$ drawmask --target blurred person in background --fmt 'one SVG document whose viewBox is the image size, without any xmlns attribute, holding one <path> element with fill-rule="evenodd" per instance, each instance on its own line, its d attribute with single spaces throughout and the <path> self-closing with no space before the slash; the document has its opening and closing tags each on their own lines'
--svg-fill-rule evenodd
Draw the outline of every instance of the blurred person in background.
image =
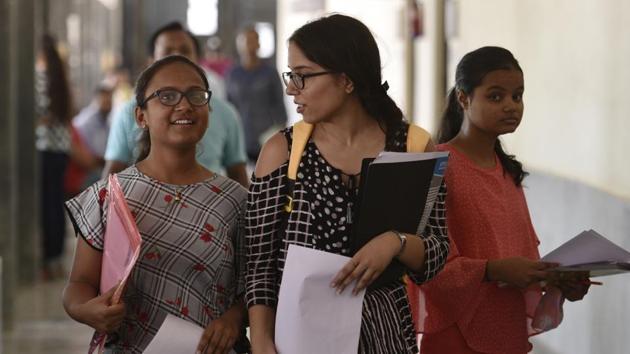
<svg viewBox="0 0 630 354">
<path fill-rule="evenodd" d="M 129 70 L 123 66 L 118 66 L 108 74 L 105 80 L 108 86 L 112 87 L 113 91 L 113 107 L 115 108 L 127 102 L 133 98 L 133 89 L 130 77 Z"/>
<path fill-rule="evenodd" d="M 199 162 L 208 169 L 226 175 L 244 186 L 248 186 L 248 179 L 246 171 L 246 159 L 243 142 L 243 133 L 238 115 L 233 106 L 224 100 L 221 95 L 225 93 L 217 74 L 206 71 L 212 94 L 210 101 L 211 111 L 209 126 L 201 142 L 197 157 Z M 137 140 L 140 130 L 134 119 L 135 101 L 129 101 L 114 114 L 105 152 L 105 167 L 103 171 L 103 177 L 122 170 L 133 163 L 138 158 Z M 185 56 L 195 62 L 199 60 L 200 48 L 193 34 L 177 22 L 172 22 L 158 29 L 152 36 L 149 42 L 149 52 L 152 61 L 176 54 Z"/>
<path fill-rule="evenodd" d="M 40 169 L 40 208 L 43 264 L 41 273 L 44 281 L 63 276 L 63 270 L 61 261 L 64 247 L 65 227 L 64 204 L 64 178 L 71 148 L 71 121 L 73 113 L 71 91 L 66 73 L 65 65 L 56 47 L 56 40 L 50 35 L 46 34 L 41 37 L 35 63 L 36 123 L 36 149 L 39 155 Z"/>
<path fill-rule="evenodd" d="M 205 69 L 214 71 L 222 77 L 225 78 L 227 71 L 233 66 L 233 61 L 228 57 L 223 54 L 221 50 L 221 39 L 217 36 L 210 36 L 206 42 L 206 49 L 204 57 L 200 62 L 200 63 Z"/>
<path fill-rule="evenodd" d="M 84 190 L 87 186 L 88 174 L 92 171 L 98 171 L 102 169 L 104 162 L 102 158 L 94 155 L 89 149 L 75 128 L 71 125 L 71 146 L 70 157 L 64 179 L 64 184 L 65 200 L 69 199 L 75 196 Z"/>
<path fill-rule="evenodd" d="M 287 115 L 283 95 L 283 89 L 278 72 L 275 67 L 265 62 L 258 56 L 259 42 L 259 36 L 253 25 L 241 29 L 236 39 L 236 43 L 240 61 L 228 73 L 226 77 L 226 87 L 228 100 L 235 105 L 241 116 L 245 133 L 245 143 L 247 156 L 250 162 L 256 162 L 263 143 L 272 135 L 286 126 L 287 122 Z"/>
<path fill-rule="evenodd" d="M 74 118 L 72 123 L 82 142 L 89 151 L 96 161 L 100 161 L 100 168 L 92 169 L 88 172 L 88 176 L 84 185 L 86 187 L 99 179 L 101 175 L 104 161 L 104 157 L 110 126 L 110 114 L 112 110 L 113 98 L 113 89 L 105 84 L 100 84 L 95 91 L 95 95 L 91 103 L 87 106 Z"/>
</svg>

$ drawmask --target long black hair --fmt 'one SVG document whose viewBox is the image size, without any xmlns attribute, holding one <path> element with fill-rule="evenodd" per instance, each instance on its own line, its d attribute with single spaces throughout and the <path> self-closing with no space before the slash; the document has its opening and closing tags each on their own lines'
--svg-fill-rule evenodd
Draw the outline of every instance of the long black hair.
<svg viewBox="0 0 630 354">
<path fill-rule="evenodd" d="M 335 73 L 344 73 L 352 82 L 356 93 L 361 104 L 369 115 L 377 120 L 388 136 L 394 133 L 403 119 L 403 113 L 387 93 L 387 84 L 382 84 L 381 67 L 381 61 L 378 47 L 374 38 L 368 27 L 355 18 L 339 14 L 333 14 L 310 22 L 296 30 L 288 40 L 299 47 L 308 59 Z"/>
<path fill-rule="evenodd" d="M 139 75 L 135 88 L 135 94 L 136 106 L 142 109 L 146 109 L 146 104 L 145 100 L 146 94 L 146 90 L 150 82 L 158 71 L 165 66 L 174 63 L 183 63 L 192 67 L 198 74 L 201 77 L 206 89 L 209 89 L 209 83 L 203 70 L 197 65 L 186 57 L 179 55 L 170 55 L 154 62 Z M 148 155 L 151 149 L 149 130 L 144 128 L 138 138 L 138 143 L 139 155 L 136 161 L 137 162 L 144 160 Z"/>
<path fill-rule="evenodd" d="M 458 101 L 457 92 L 461 91 L 468 96 L 472 95 L 475 88 L 481 85 L 483 78 L 492 71 L 499 70 L 517 70 L 522 72 L 521 66 L 509 50 L 499 47 L 486 46 L 468 53 L 461 59 L 456 68 L 455 85 L 449 92 L 446 106 L 442 116 L 442 120 L 438 136 L 438 143 L 444 143 L 450 141 L 459 133 L 464 119 L 462 108 Z M 512 155 L 507 154 L 503 149 L 500 141 L 497 137 L 494 149 L 503 167 L 512 177 L 516 185 L 520 186 L 523 180 L 528 174 L 523 168 L 521 163 Z"/>
<path fill-rule="evenodd" d="M 71 90 L 66 71 L 66 67 L 56 47 L 57 41 L 52 35 L 44 34 L 40 40 L 40 49 L 46 63 L 46 70 L 47 94 L 50 100 L 48 110 L 50 114 L 50 118 L 61 123 L 70 123 L 73 114 Z"/>
</svg>

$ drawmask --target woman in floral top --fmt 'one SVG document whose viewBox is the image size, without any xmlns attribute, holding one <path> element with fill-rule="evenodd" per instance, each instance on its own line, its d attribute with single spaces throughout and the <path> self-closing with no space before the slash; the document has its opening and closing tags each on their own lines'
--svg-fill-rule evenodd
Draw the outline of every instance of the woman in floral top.
<svg viewBox="0 0 630 354">
<path fill-rule="evenodd" d="M 185 57 L 170 56 L 156 62 L 141 74 L 136 87 L 136 119 L 147 142 L 138 163 L 119 173 L 117 177 L 143 240 L 141 251 L 120 304 L 109 304 L 113 290 L 103 289 L 104 294 L 99 295 L 100 270 L 108 206 L 107 181 L 100 181 L 67 203 L 67 208 L 80 237 L 70 278 L 64 293 L 64 306 L 71 317 L 109 335 L 105 350 L 109 353 L 141 353 L 151 341 L 169 313 L 206 328 L 198 346 L 198 352 L 229 353 L 236 346 L 243 331 L 246 314 L 242 297 L 244 290 L 244 218 L 246 191 L 236 182 L 207 170 L 196 161 L 196 146 L 208 126 L 209 115 L 208 102 L 211 94 L 203 71 Z"/>
</svg>

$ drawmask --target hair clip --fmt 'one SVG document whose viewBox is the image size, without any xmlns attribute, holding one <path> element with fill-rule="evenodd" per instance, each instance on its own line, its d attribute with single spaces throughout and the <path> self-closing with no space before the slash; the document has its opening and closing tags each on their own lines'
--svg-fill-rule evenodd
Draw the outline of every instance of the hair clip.
<svg viewBox="0 0 630 354">
<path fill-rule="evenodd" d="M 386 91 L 388 91 L 389 87 L 389 85 L 387 81 L 386 81 L 380 86 Z"/>
</svg>

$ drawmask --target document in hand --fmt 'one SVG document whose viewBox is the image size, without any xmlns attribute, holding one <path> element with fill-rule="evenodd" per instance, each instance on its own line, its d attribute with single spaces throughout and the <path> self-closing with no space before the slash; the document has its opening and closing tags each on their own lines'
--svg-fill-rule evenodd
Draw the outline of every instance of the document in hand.
<svg viewBox="0 0 630 354">
<path fill-rule="evenodd" d="M 630 253 L 607 239 L 593 230 L 589 230 L 581 233 L 552 251 L 541 259 L 543 261 L 559 263 L 562 266 L 552 269 L 554 271 L 585 272 L 589 272 L 589 277 L 593 277 L 616 274 L 630 271 Z"/>
<path fill-rule="evenodd" d="M 140 253 L 141 237 L 134 219 L 129 209 L 122 191 L 115 174 L 110 174 L 108 182 L 108 188 L 109 204 L 102 257 L 100 287 L 100 294 L 104 293 L 117 286 L 111 300 L 113 304 L 121 301 L 122 292 L 133 267 Z M 97 350 L 101 354 L 106 338 L 106 334 L 94 332 L 88 352 L 90 354 Z"/>
<path fill-rule="evenodd" d="M 348 257 L 295 245 L 289 245 L 278 298 L 275 326 L 275 344 L 279 354 L 290 354 L 294 353 L 307 354 L 333 353 L 338 354 L 356 354 L 358 349 L 361 324 L 362 308 L 365 290 L 354 296 L 351 291 L 356 283 L 351 284 L 339 295 L 330 285 L 335 274 L 349 261 Z"/>
<path fill-rule="evenodd" d="M 196 324 L 168 313 L 160 328 L 144 352 L 144 354 L 161 354 L 184 353 L 195 353 L 199 342 L 205 329 Z M 230 350 L 229 354 L 236 354 L 234 350 Z"/>
<path fill-rule="evenodd" d="M 353 226 L 354 251 L 357 251 L 370 240 L 381 233 L 392 230 L 413 234 L 420 234 L 426 226 L 441 185 L 448 161 L 448 152 L 415 153 L 393 152 L 384 152 L 371 162 L 364 160 L 362 172 L 362 179 L 359 198 L 359 208 L 357 212 L 357 219 Z M 377 288 L 400 278 L 404 273 L 404 266 L 395 259 L 388 267 L 369 287 Z"/>
</svg>

